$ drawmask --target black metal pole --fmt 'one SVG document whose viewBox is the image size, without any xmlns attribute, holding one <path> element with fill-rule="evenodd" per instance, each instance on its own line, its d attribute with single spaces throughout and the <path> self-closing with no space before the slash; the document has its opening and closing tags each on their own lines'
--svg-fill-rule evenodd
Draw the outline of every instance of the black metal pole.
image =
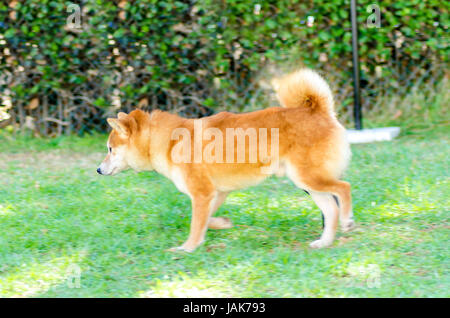
<svg viewBox="0 0 450 318">
<path fill-rule="evenodd" d="M 358 42 L 358 27 L 357 23 L 356 0 L 351 0 L 351 16 L 352 38 L 352 46 L 353 68 L 354 96 L 354 115 L 355 127 L 358 131 L 362 129 L 362 115 L 361 110 L 360 87 L 360 69 L 359 65 Z"/>
</svg>

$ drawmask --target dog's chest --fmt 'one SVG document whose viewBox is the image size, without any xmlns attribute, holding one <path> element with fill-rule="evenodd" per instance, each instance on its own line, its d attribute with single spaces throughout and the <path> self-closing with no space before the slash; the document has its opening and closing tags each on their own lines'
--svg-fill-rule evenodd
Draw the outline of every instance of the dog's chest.
<svg viewBox="0 0 450 318">
<path fill-rule="evenodd" d="M 180 192 L 184 193 L 190 196 L 190 194 L 189 192 L 185 181 L 183 175 L 179 169 L 173 169 L 172 173 L 171 171 L 171 176 L 170 178 Z"/>
</svg>

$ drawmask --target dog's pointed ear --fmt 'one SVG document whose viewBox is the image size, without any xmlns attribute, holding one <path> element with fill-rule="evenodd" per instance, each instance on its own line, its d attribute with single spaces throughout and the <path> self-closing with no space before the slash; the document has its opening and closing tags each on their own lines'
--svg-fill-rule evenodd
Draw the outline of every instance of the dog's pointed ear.
<svg viewBox="0 0 450 318">
<path fill-rule="evenodd" d="M 129 115 L 123 112 L 119 112 L 118 115 L 117 114 L 119 120 L 123 120 L 127 118 L 128 116 Z"/>
<path fill-rule="evenodd" d="M 124 123 L 124 122 L 118 119 L 112 118 L 108 118 L 107 121 L 109 125 L 121 135 L 126 136 L 130 135 L 129 134 L 129 130 L 128 128 Z"/>
</svg>

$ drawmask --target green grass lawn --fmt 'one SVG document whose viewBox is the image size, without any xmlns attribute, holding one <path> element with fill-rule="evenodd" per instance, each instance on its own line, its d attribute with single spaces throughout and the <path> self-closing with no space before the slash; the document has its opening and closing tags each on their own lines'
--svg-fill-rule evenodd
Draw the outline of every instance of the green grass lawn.
<svg viewBox="0 0 450 318">
<path fill-rule="evenodd" d="M 206 243 L 191 254 L 170 253 L 165 250 L 179 245 L 187 238 L 190 220 L 190 200 L 165 178 L 153 172 L 136 174 L 130 171 L 114 177 L 99 176 L 95 171 L 106 151 L 106 135 L 97 135 L 83 138 L 66 137 L 47 140 L 22 138 L 13 139 L 10 135 L 0 135 L 0 296 L 47 297 L 364 297 L 450 297 L 449 208 L 449 126 L 410 135 L 406 134 L 392 142 L 352 146 L 353 158 L 345 179 L 351 182 L 357 230 L 345 234 L 339 233 L 332 248 L 313 250 L 307 246 L 321 234 L 321 214 L 310 198 L 286 179 L 270 179 L 259 186 L 232 193 L 217 214 L 231 218 L 235 226 L 228 230 L 208 230 Z M 80 270 L 79 280 L 74 278 Z"/>
</svg>

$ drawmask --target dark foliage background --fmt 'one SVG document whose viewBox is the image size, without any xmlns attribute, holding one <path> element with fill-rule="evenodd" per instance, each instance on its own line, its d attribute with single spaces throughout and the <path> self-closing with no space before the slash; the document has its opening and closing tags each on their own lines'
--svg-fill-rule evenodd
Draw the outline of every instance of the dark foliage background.
<svg viewBox="0 0 450 318">
<path fill-rule="evenodd" d="M 339 112 L 342 119 L 349 122 L 352 107 L 350 0 L 318 1 L 276 0 L 268 1 L 240 0 L 206 0 L 174 1 L 158 0 L 112 1 L 96 0 L 74 1 L 31 0 L 17 1 L 0 1 L 0 92 L 2 100 L 0 124 L 31 128 L 39 135 L 53 135 L 106 129 L 105 117 L 121 110 L 128 111 L 136 107 L 147 109 L 161 108 L 195 118 L 219 110 L 245 111 L 266 107 L 271 104 L 268 79 L 281 71 L 303 65 L 318 69 L 331 84 L 335 92 Z M 449 2 L 436 0 L 383 1 L 379 3 L 381 11 L 381 28 L 369 28 L 366 21 L 373 12 L 368 7 L 373 1 L 358 1 L 359 28 L 364 112 L 368 114 L 383 111 L 386 95 L 406 96 L 412 89 L 425 85 L 433 89 L 447 74 L 449 50 L 448 42 Z M 80 5 L 81 20 L 78 28 L 71 28 L 67 22 L 76 22 L 72 15 L 77 12 L 71 4 Z M 312 25 L 308 23 L 308 16 L 315 17 Z"/>
</svg>

